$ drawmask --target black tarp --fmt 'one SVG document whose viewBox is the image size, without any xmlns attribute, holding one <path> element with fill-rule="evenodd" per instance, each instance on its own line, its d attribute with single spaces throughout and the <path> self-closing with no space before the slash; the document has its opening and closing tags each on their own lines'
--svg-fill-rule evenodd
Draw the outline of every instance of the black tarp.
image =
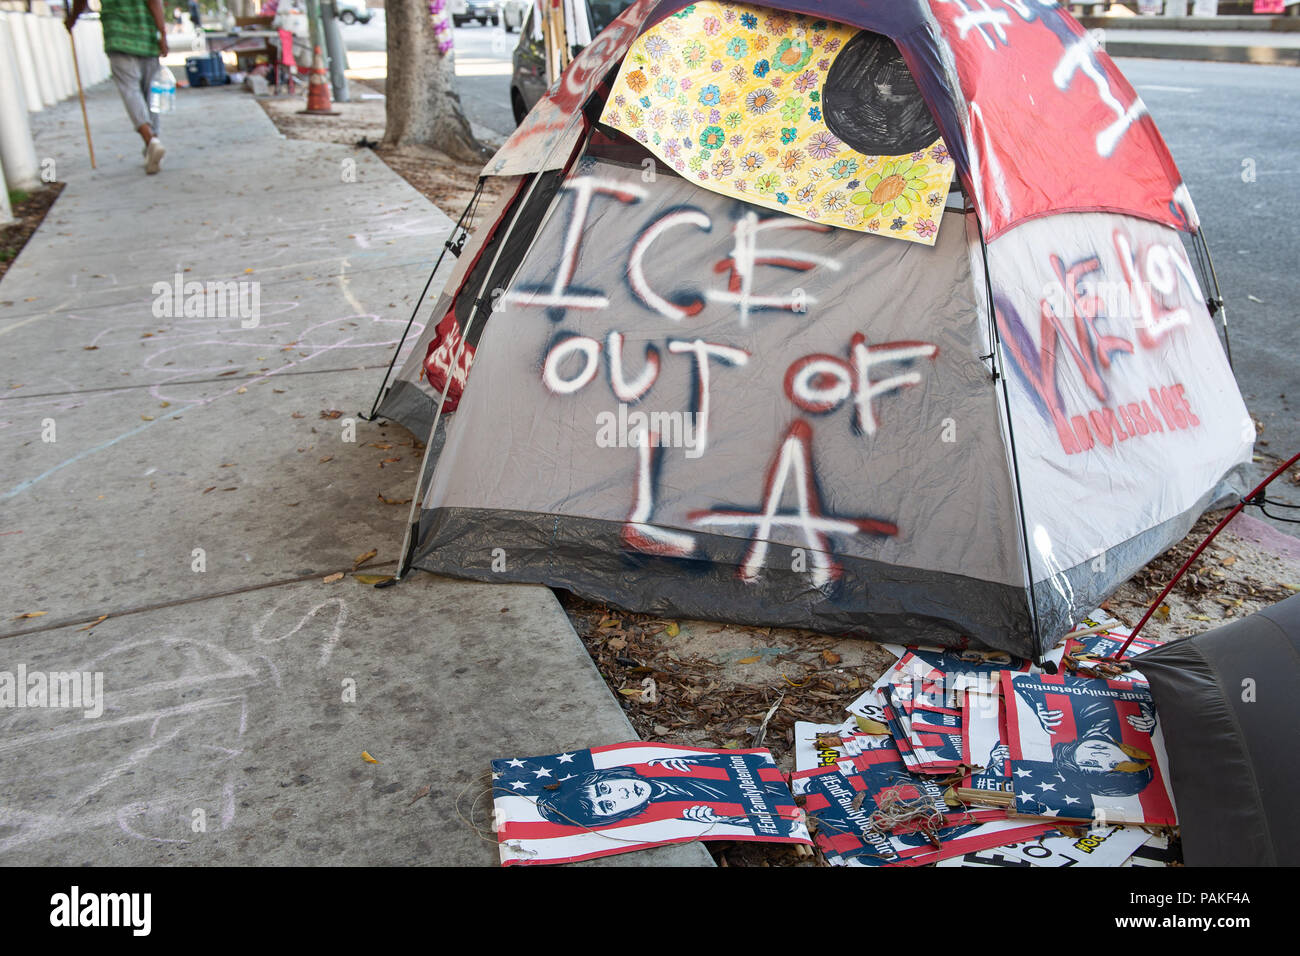
<svg viewBox="0 0 1300 956">
<path fill-rule="evenodd" d="M 1296 754 L 1300 728 L 1300 601 L 1300 594 L 1261 612 L 1206 633 L 1173 642 L 1134 658 L 1134 663 L 1149 680 L 1164 731 L 1171 780 L 1182 833 L 1185 863 L 1203 866 L 1271 866 L 1300 864 L 1300 819 L 1289 801 L 1300 792 L 1300 765 Z"/>
</svg>

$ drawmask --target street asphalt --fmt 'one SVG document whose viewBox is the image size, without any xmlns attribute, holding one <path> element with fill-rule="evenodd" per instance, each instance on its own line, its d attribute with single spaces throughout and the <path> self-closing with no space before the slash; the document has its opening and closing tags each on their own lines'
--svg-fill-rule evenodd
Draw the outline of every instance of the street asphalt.
<svg viewBox="0 0 1300 956">
<path fill-rule="evenodd" d="M 1195 202 L 1227 306 L 1232 355 L 1237 378 L 1248 407 L 1264 424 L 1261 449 L 1283 459 L 1300 450 L 1300 337 L 1297 333 L 1297 307 L 1300 295 L 1300 68 L 1122 58 L 1117 62 L 1143 98 L 1167 142 Z"/>
</svg>

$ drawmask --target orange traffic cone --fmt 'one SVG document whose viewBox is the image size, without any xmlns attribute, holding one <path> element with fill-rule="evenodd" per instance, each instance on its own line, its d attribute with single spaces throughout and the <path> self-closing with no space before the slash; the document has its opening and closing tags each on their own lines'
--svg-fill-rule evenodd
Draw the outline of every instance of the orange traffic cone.
<svg viewBox="0 0 1300 956">
<path fill-rule="evenodd" d="M 324 64 L 324 60 L 320 45 L 314 46 L 313 63 L 310 71 L 307 108 L 299 113 L 314 115 L 338 115 L 337 111 L 332 110 L 330 87 Z"/>
</svg>

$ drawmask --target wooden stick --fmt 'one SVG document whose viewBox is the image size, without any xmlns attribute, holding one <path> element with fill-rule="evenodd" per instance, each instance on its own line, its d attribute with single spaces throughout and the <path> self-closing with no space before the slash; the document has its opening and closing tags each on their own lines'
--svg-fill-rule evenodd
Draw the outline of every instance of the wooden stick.
<svg viewBox="0 0 1300 956">
<path fill-rule="evenodd" d="M 71 29 L 68 33 L 71 46 L 78 91 L 92 169 L 97 169 L 93 148 L 84 94 L 76 51 L 75 40 Z"/>
<path fill-rule="evenodd" d="M 955 787 L 954 794 L 959 801 L 984 805 L 1009 808 L 1014 806 L 1015 800 L 1014 793 L 1004 791 L 982 790 L 973 788 Z"/>
</svg>

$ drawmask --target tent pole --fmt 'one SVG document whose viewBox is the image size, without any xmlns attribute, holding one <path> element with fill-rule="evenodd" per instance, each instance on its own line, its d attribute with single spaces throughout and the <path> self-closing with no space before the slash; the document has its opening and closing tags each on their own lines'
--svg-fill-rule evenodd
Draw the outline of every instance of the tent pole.
<svg viewBox="0 0 1300 956">
<path fill-rule="evenodd" d="M 1207 242 L 1204 237 L 1204 231 L 1203 226 L 1197 229 L 1196 235 L 1204 254 L 1213 288 L 1213 298 L 1209 304 L 1219 312 L 1224 335 L 1225 352 L 1231 369 L 1235 373 L 1231 352 L 1226 307 L 1223 300 L 1217 276 Z"/>
<path fill-rule="evenodd" d="M 486 177 L 480 175 L 476 190 L 454 226 L 440 253 L 420 295 L 391 358 L 383 381 L 376 395 L 369 414 L 358 416 L 367 421 L 373 421 L 386 389 L 398 356 L 432 282 L 447 252 L 452 250 L 458 257 L 473 219 L 472 209 L 476 206 L 485 185 Z M 458 242 L 453 241 L 458 230 L 462 233 Z"/>
<path fill-rule="evenodd" d="M 1020 529 L 1023 543 L 1026 577 L 1034 639 L 1034 661 L 1041 664 L 1042 652 L 1038 644 L 1040 636 L 1040 620 L 1034 588 L 1030 542 L 1027 531 L 1017 450 L 1015 441 L 1012 411 L 1007 384 L 1007 377 L 1003 372 L 1002 345 L 997 326 L 987 247 L 978 213 L 975 217 L 981 245 L 989 324 L 992 338 L 991 346 L 993 350 L 990 356 L 994 364 L 993 375 L 995 382 L 1000 380 L 1006 416 Z"/>
<path fill-rule="evenodd" d="M 410 512 L 401 550 L 401 562 L 395 578 L 400 581 L 410 568 L 417 543 L 415 532 L 424 489 L 424 478 L 428 460 L 456 368 L 459 364 L 475 321 L 482 310 L 485 292 L 510 236 L 519 220 L 516 214 L 500 239 L 492 261 L 485 273 L 477 295 L 473 302 L 460 343 L 451 362 L 428 436 L 425 452 L 417 477 L 416 491 L 412 499 Z M 534 174 L 526 193 L 517 206 L 520 212 L 525 208 L 542 176 L 540 172 Z"/>
<path fill-rule="evenodd" d="M 423 493 L 424 476 L 436 431 L 442 415 L 454 371 L 467 344 L 470 332 L 484 302 L 483 296 L 509 239 L 519 220 L 517 214 L 502 235 L 498 247 L 474 302 L 458 349 L 450 365 L 442 393 L 438 403 L 419 472 L 401 550 L 402 557 L 394 581 L 400 581 L 412 565 L 414 552 L 418 544 L 415 534 Z M 591 123 L 560 170 L 567 171 L 586 148 L 596 127 Z M 518 207 L 520 211 L 526 206 L 545 170 L 539 169 L 533 177 Z M 531 244 L 519 261 L 526 259 L 531 249 Z M 544 218 L 538 227 L 538 234 L 545 222 Z"/>
</svg>

